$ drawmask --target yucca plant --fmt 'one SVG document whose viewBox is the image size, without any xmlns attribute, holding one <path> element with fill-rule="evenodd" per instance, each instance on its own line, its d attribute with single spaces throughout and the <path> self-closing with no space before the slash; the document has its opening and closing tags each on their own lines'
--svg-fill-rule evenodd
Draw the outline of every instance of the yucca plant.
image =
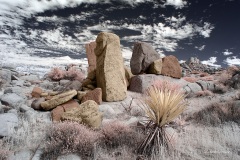
<svg viewBox="0 0 240 160">
<path fill-rule="evenodd" d="M 165 80 L 166 81 L 158 81 L 153 84 L 146 92 L 146 97 L 144 101 L 143 109 L 145 110 L 148 120 L 146 124 L 145 128 L 147 132 L 147 136 L 145 140 L 141 144 L 138 149 L 138 154 L 150 154 L 154 152 L 160 151 L 161 145 L 169 149 L 170 142 L 170 138 L 166 132 L 166 125 L 173 120 L 178 116 L 186 109 L 187 103 L 185 100 L 186 95 L 181 90 L 180 86 L 176 85 Z"/>
</svg>

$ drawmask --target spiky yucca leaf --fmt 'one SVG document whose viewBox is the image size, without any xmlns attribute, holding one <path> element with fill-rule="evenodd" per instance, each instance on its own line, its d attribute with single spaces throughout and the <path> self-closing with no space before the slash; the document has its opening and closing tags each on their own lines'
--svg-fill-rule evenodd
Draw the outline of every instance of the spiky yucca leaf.
<svg viewBox="0 0 240 160">
<path fill-rule="evenodd" d="M 177 89 L 173 90 L 167 88 L 166 86 L 162 89 L 155 86 L 151 86 L 147 91 L 147 97 L 145 100 L 146 105 L 144 108 L 148 117 L 152 121 L 160 127 L 161 127 L 172 121 L 175 118 L 183 112 L 187 105 L 186 101 L 184 101 L 185 97 L 184 93 Z"/>
</svg>

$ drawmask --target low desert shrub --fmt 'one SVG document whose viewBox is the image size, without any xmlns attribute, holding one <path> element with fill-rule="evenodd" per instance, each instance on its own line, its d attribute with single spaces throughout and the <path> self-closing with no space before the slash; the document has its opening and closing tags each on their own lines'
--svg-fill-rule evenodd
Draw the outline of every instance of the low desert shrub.
<svg viewBox="0 0 240 160">
<path fill-rule="evenodd" d="M 130 148 L 134 148 L 134 146 L 138 146 L 138 145 L 142 138 L 140 134 L 129 126 L 119 121 L 112 121 L 114 122 L 109 122 L 105 124 L 104 123 L 101 130 L 102 138 L 101 143 L 108 148 L 115 148 L 124 145 L 129 147 Z"/>
<path fill-rule="evenodd" d="M 78 80 L 78 81 L 82 82 L 85 77 L 85 75 L 79 70 L 73 67 L 68 68 L 68 70 L 66 70 L 56 67 L 55 67 L 47 74 L 50 79 L 56 81 L 58 81 L 62 79 L 74 80 Z"/>
<path fill-rule="evenodd" d="M 52 69 L 48 74 L 48 77 L 53 80 L 56 81 L 58 81 L 64 78 L 65 74 L 65 71 L 57 67 L 53 68 Z"/>
<path fill-rule="evenodd" d="M 10 154 L 11 152 L 7 147 L 5 143 L 4 144 L 3 140 L 0 140 L 0 160 L 7 160 L 7 158 Z"/>
<path fill-rule="evenodd" d="M 198 79 L 194 77 L 183 77 L 183 79 L 191 83 L 195 83 Z"/>
<path fill-rule="evenodd" d="M 93 153 L 95 144 L 100 137 L 101 135 L 97 132 L 83 125 L 79 124 L 75 122 L 62 122 L 64 123 L 59 123 L 53 124 L 47 134 L 47 139 L 43 156 L 44 159 L 50 159 L 55 156 L 68 153 L 77 153 L 81 155 L 82 157 L 86 156 L 91 156 Z"/>
<path fill-rule="evenodd" d="M 225 102 L 221 103 L 217 103 L 213 104 L 205 109 L 193 114 L 193 115 L 186 119 L 188 120 L 188 121 L 192 119 L 195 122 L 199 124 L 214 126 L 216 126 L 222 124 L 226 122 L 232 121 L 238 123 L 240 122 L 240 109 L 237 103 L 231 102 Z"/>
<path fill-rule="evenodd" d="M 186 109 L 187 103 L 184 99 L 185 99 L 185 94 L 181 90 L 180 86 L 176 84 L 172 83 L 168 81 L 157 81 L 147 90 L 146 95 L 144 109 L 146 113 L 148 119 L 148 123 L 146 125 L 147 136 L 145 140 L 141 144 L 138 149 L 138 153 L 142 154 L 146 154 L 150 155 L 154 152 L 159 152 L 162 146 L 169 149 L 170 138 L 167 134 L 165 128 L 167 124 L 173 120 L 178 116 Z"/>
<path fill-rule="evenodd" d="M 213 96 L 214 95 L 211 91 L 207 90 L 203 90 L 205 91 L 200 91 L 196 92 L 196 96 L 198 97 L 205 96 Z"/>
</svg>

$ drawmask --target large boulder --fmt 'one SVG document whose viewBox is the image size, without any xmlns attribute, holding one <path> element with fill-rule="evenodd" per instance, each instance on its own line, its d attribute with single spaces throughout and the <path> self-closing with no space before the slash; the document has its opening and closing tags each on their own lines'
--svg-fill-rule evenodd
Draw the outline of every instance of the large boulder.
<svg viewBox="0 0 240 160">
<path fill-rule="evenodd" d="M 167 76 L 168 76 L 175 78 L 179 78 L 179 80 L 182 76 L 182 70 L 178 60 L 175 56 L 171 55 L 169 56 L 167 56 L 162 59 L 162 69 L 161 74 Z"/>
<path fill-rule="evenodd" d="M 5 114 L 0 114 L 0 137 L 9 136 L 14 133 L 14 127 L 15 129 L 18 125 L 18 118 L 16 114 L 12 113 L 3 113 Z"/>
<path fill-rule="evenodd" d="M 88 68 L 88 72 L 90 72 L 94 70 L 95 68 L 96 70 L 96 56 L 94 50 L 96 47 L 96 42 L 91 42 L 85 45 L 87 58 L 88 59 L 88 63 L 89 67 Z"/>
<path fill-rule="evenodd" d="M 147 71 L 148 74 L 155 74 L 160 75 L 162 70 L 162 59 L 157 59 L 159 60 L 156 60 L 150 64 L 150 65 Z"/>
<path fill-rule="evenodd" d="M 60 105 L 70 100 L 75 96 L 77 95 L 77 91 L 75 90 L 71 90 L 66 92 L 65 92 L 58 95 L 54 96 L 49 100 L 41 103 L 41 107 L 45 110 L 49 110 L 53 109 L 59 105 Z"/>
<path fill-rule="evenodd" d="M 183 79 L 176 79 L 160 75 L 148 74 L 142 74 L 144 75 L 139 75 L 135 76 L 132 78 L 130 83 L 129 90 L 135 92 L 144 93 L 147 89 L 149 87 L 156 81 L 159 80 L 167 80 L 171 82 L 175 83 L 181 86 L 182 87 L 186 86 L 189 82 L 188 82 Z"/>
<path fill-rule="evenodd" d="M 83 103 L 89 100 L 94 100 L 99 106 L 102 102 L 102 90 L 101 88 L 97 88 L 93 90 L 86 93 L 82 98 L 81 103 Z"/>
<path fill-rule="evenodd" d="M 20 106 L 26 102 L 26 100 L 18 95 L 14 93 L 9 93 L 5 94 L 1 96 L 1 100 L 3 104 L 12 107 L 10 108 L 14 108 L 18 110 Z"/>
<path fill-rule="evenodd" d="M 145 72 L 147 70 L 151 63 L 158 59 L 160 59 L 160 56 L 154 49 L 151 45 L 145 42 L 137 42 L 134 44 L 133 53 L 130 61 L 130 65 L 132 73 L 135 75 Z"/>
<path fill-rule="evenodd" d="M 97 45 L 94 51 L 95 51 L 97 64 L 96 72 L 97 86 L 97 87 L 102 88 L 103 98 L 104 101 L 110 101 L 108 102 L 116 101 L 120 101 L 125 99 L 126 97 L 127 89 L 127 85 L 125 79 L 125 72 L 124 68 L 123 59 L 120 47 L 120 40 L 118 36 L 114 34 L 110 33 L 101 32 L 96 39 Z"/>
<path fill-rule="evenodd" d="M 74 121 L 78 123 L 82 123 L 91 127 L 98 128 L 99 128 L 102 122 L 102 117 L 103 119 L 102 113 L 97 110 L 99 110 L 99 106 L 98 105 L 95 101 L 91 100 L 89 100 L 83 103 L 78 107 L 72 109 L 62 114 L 61 120 L 63 120 Z"/>
</svg>

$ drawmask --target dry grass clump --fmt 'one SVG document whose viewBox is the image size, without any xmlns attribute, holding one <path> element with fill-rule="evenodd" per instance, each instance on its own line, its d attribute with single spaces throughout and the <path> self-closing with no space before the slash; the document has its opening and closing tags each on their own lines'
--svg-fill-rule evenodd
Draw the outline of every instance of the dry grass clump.
<svg viewBox="0 0 240 160">
<path fill-rule="evenodd" d="M 8 148 L 3 141 L 4 140 L 0 140 L 0 160 L 6 160 L 7 158 L 11 153 L 10 149 L 6 149 Z"/>
<path fill-rule="evenodd" d="M 112 121 L 114 122 L 109 122 L 105 124 L 103 124 L 101 131 L 100 131 L 103 136 L 102 137 L 101 143 L 108 148 L 115 148 L 121 146 L 128 146 L 129 148 L 133 148 L 138 145 L 142 138 L 140 134 L 139 134 L 129 126 L 119 121 Z"/>
<path fill-rule="evenodd" d="M 194 83 L 198 81 L 198 79 L 194 77 L 183 77 L 183 79 L 191 83 Z"/>
<path fill-rule="evenodd" d="M 216 126 L 223 123 L 232 121 L 238 123 L 240 123 L 240 110 L 239 105 L 240 103 L 236 101 L 236 104 L 235 102 L 231 102 L 217 103 L 212 105 L 207 108 L 196 113 L 195 113 L 186 120 L 191 120 L 191 119 L 195 122 L 199 124 L 214 126 Z"/>
<path fill-rule="evenodd" d="M 205 91 L 198 91 L 196 94 L 197 97 L 208 96 L 213 96 L 214 95 L 211 91 L 207 90 L 203 90 Z"/>
<path fill-rule="evenodd" d="M 47 141 L 45 145 L 45 148 L 43 156 L 44 159 L 50 159 L 55 157 L 53 156 L 58 156 L 62 154 L 73 153 L 77 153 L 81 155 L 82 157 L 94 155 L 93 154 L 95 144 L 100 137 L 101 135 L 97 132 L 83 125 L 73 122 L 62 122 L 64 123 L 59 123 L 53 124 L 47 134 Z"/>
<path fill-rule="evenodd" d="M 75 80 L 77 80 L 81 82 L 85 77 L 85 76 L 81 71 L 76 69 L 77 68 L 71 67 L 67 70 L 64 70 L 60 68 L 56 67 L 55 67 L 48 73 L 48 77 L 53 80 L 56 81 L 58 81 L 62 79 Z"/>
<path fill-rule="evenodd" d="M 138 149 L 138 153 L 143 154 L 152 154 L 152 152 L 158 152 L 161 150 L 161 146 L 168 148 L 170 143 L 170 138 L 167 134 L 165 128 L 167 124 L 173 120 L 183 112 L 187 106 L 187 102 L 184 100 L 186 96 L 181 90 L 179 85 L 171 83 L 167 81 L 158 81 L 153 84 L 148 90 L 146 94 L 144 109 L 149 120 L 146 125 L 147 135 L 146 139 L 142 142 Z"/>
</svg>

